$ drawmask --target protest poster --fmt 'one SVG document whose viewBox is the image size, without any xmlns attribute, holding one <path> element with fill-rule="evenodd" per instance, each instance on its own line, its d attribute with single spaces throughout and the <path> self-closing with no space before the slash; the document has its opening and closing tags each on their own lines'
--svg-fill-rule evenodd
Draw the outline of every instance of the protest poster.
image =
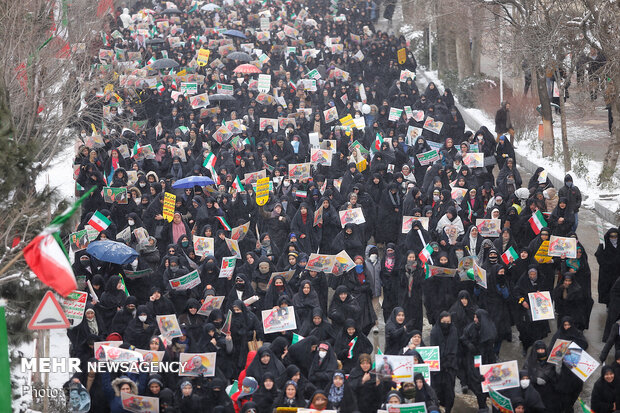
<svg viewBox="0 0 620 413">
<path fill-rule="evenodd" d="M 375 358 L 375 372 L 380 380 L 384 380 L 393 381 L 397 383 L 408 382 L 413 382 L 413 356 L 382 355 Z"/>
<path fill-rule="evenodd" d="M 541 264 L 553 262 L 553 257 L 549 256 L 548 252 L 550 241 L 546 240 L 541 243 L 541 244 L 537 252 L 536 252 L 534 257 L 537 262 Z"/>
<path fill-rule="evenodd" d="M 552 257 L 564 257 L 573 259 L 577 257 L 576 249 L 577 249 L 577 238 L 554 236 L 556 235 L 551 235 L 549 240 L 548 255 Z"/>
<path fill-rule="evenodd" d="M 443 122 L 434 120 L 432 117 L 427 117 L 427 118 L 424 123 L 423 129 L 425 129 L 431 132 L 439 135 L 443 126 Z"/>
<path fill-rule="evenodd" d="M 309 408 L 295 408 L 297 412 L 298 413 L 338 413 L 338 411 L 336 410 L 328 410 L 326 409 L 321 411 Z"/>
<path fill-rule="evenodd" d="M 217 83 L 216 89 L 218 94 L 221 94 L 233 96 L 234 92 L 233 86 L 234 85 Z"/>
<path fill-rule="evenodd" d="M 457 270 L 460 276 L 461 281 L 466 281 L 470 280 L 473 281 L 475 280 L 468 277 L 467 272 L 469 269 L 473 269 L 476 260 L 476 256 L 464 256 L 459 260 Z"/>
<path fill-rule="evenodd" d="M 437 150 L 436 149 L 432 149 L 429 151 L 417 154 L 415 155 L 422 166 L 429 165 L 433 163 L 440 158 Z"/>
<path fill-rule="evenodd" d="M 132 232 L 137 242 L 138 243 L 142 243 L 148 241 L 149 237 L 149 235 L 146 229 L 142 227 L 138 227 L 140 228 L 135 228 Z"/>
<path fill-rule="evenodd" d="M 127 191 L 127 187 L 103 187 L 103 193 L 104 201 L 107 203 L 128 204 Z"/>
<path fill-rule="evenodd" d="M 106 360 L 105 353 L 103 347 L 103 346 L 107 346 L 120 347 L 120 345 L 124 342 L 122 341 L 103 341 L 99 342 L 95 342 L 93 346 L 93 354 L 96 359 L 101 361 L 105 361 Z"/>
<path fill-rule="evenodd" d="M 256 183 L 259 179 L 263 179 L 266 178 L 266 170 L 262 170 L 248 173 L 244 174 L 244 180 L 243 184 L 246 185 L 251 185 L 252 183 Z"/>
<path fill-rule="evenodd" d="M 440 363 L 440 353 L 439 346 L 428 346 L 424 347 L 417 347 L 416 350 L 420 355 L 420 357 L 424 360 L 424 364 L 429 365 L 430 371 L 434 372 L 436 371 L 440 371 L 441 366 Z"/>
<path fill-rule="evenodd" d="M 420 221 L 421 224 L 424 229 L 428 231 L 429 218 L 427 217 L 426 217 L 403 216 L 403 220 L 401 228 L 401 233 L 406 234 L 410 232 L 412 225 L 415 220 Z"/>
<path fill-rule="evenodd" d="M 311 163 L 318 165 L 331 166 L 333 153 L 332 150 L 328 149 L 311 148 Z"/>
<path fill-rule="evenodd" d="M 142 359 L 144 362 L 151 363 L 162 362 L 165 354 L 165 350 L 160 351 L 150 350 L 136 349 L 134 350 L 142 354 Z"/>
<path fill-rule="evenodd" d="M 215 375 L 216 359 L 216 352 L 210 353 L 180 353 L 179 357 L 179 361 L 181 365 L 181 368 L 178 374 L 179 376 L 204 377 L 212 377 Z"/>
<path fill-rule="evenodd" d="M 73 291 L 61 300 L 61 304 L 64 312 L 71 326 L 70 328 L 75 327 L 82 322 L 87 301 L 88 293 L 79 291 Z"/>
<path fill-rule="evenodd" d="M 223 302 L 226 297 L 224 296 L 217 296 L 207 295 L 204 299 L 198 313 L 205 316 L 209 316 L 211 312 L 215 309 L 220 309 Z"/>
<path fill-rule="evenodd" d="M 323 111 L 324 119 L 326 124 L 338 120 L 339 117 L 338 114 L 336 106 L 331 108 Z"/>
<path fill-rule="evenodd" d="M 406 69 L 407 70 L 401 70 L 399 78 L 400 82 L 407 82 L 405 81 L 409 78 L 413 80 L 415 80 L 416 76 L 415 73 L 410 71 Z"/>
<path fill-rule="evenodd" d="M 444 277 L 453 278 L 456 274 L 458 269 L 454 268 L 448 268 L 430 265 L 428 267 L 429 275 L 429 277 Z"/>
<path fill-rule="evenodd" d="M 335 260 L 335 256 L 331 255 L 323 254 L 312 253 L 308 259 L 305 269 L 311 271 L 322 272 L 329 273 L 333 267 Z"/>
<path fill-rule="evenodd" d="M 425 381 L 428 385 L 431 385 L 431 379 L 430 366 L 427 364 L 414 364 L 413 367 L 413 373 L 415 378 L 415 374 L 420 373 L 423 377 Z"/>
<path fill-rule="evenodd" d="M 350 209 L 339 211 L 340 220 L 342 228 L 344 228 L 346 224 L 352 223 L 353 224 L 362 224 L 366 222 L 365 218 L 362 211 L 361 207 Z"/>
<path fill-rule="evenodd" d="M 123 348 L 115 346 L 101 345 L 100 349 L 105 353 L 105 360 L 108 362 L 142 362 L 142 354 L 136 351 Z"/>
<path fill-rule="evenodd" d="M 556 340 L 552 347 L 547 360 L 548 362 L 553 364 L 560 365 L 564 357 L 568 352 L 571 341 L 567 340 L 557 339 Z"/>
<path fill-rule="evenodd" d="M 294 308 L 293 306 L 288 306 L 286 307 L 278 307 L 273 309 L 263 310 L 261 313 L 264 332 L 266 334 L 291 330 L 297 330 Z"/>
<path fill-rule="evenodd" d="M 295 273 L 295 270 L 288 270 L 290 271 L 274 272 L 272 273 L 269 280 L 268 285 L 272 285 L 271 284 L 275 277 L 279 276 L 283 277 L 286 282 L 288 283 L 293 277 Z"/>
<path fill-rule="evenodd" d="M 301 163 L 299 164 L 289 164 L 288 168 L 289 174 L 288 173 L 289 178 L 299 180 L 305 179 L 309 179 L 311 175 L 311 163 Z"/>
<path fill-rule="evenodd" d="M 181 94 L 191 95 L 195 95 L 197 93 L 198 89 L 198 84 L 195 82 L 181 82 L 181 84 L 179 90 Z"/>
<path fill-rule="evenodd" d="M 492 406 L 495 408 L 492 410 L 499 410 L 500 413 L 510 413 L 514 412 L 511 401 L 509 398 L 496 391 L 491 387 L 489 389 L 489 396 L 491 400 Z"/>
<path fill-rule="evenodd" d="M 491 386 L 496 390 L 518 387 L 519 383 L 518 364 L 516 360 L 509 361 L 486 365 L 482 364 L 480 367 L 480 373 L 483 377 L 482 388 L 482 392 L 488 392 Z"/>
<path fill-rule="evenodd" d="M 486 270 L 480 266 L 474 261 L 473 271 L 474 273 L 474 281 L 479 285 L 486 289 L 487 287 L 487 277 Z"/>
<path fill-rule="evenodd" d="M 459 234 L 459 229 L 456 225 L 452 224 L 444 226 L 443 231 L 447 236 L 450 245 L 455 245 L 457 241 Z"/>
<path fill-rule="evenodd" d="M 197 65 L 202 67 L 203 66 L 207 66 L 210 55 L 210 50 L 208 49 L 200 48 L 197 52 L 196 61 Z"/>
<path fill-rule="evenodd" d="M 467 152 L 469 153 L 464 154 L 462 159 L 464 164 L 471 168 L 484 167 L 484 153 L 471 153 Z"/>
<path fill-rule="evenodd" d="M 334 263 L 332 268 L 330 271 L 333 275 L 338 276 L 351 269 L 355 267 L 355 263 L 354 262 L 346 251 L 343 250 L 334 256 Z"/>
<path fill-rule="evenodd" d="M 240 259 L 242 258 L 241 253 L 239 246 L 238 241 L 233 239 L 225 238 L 226 244 L 231 254 L 234 254 L 234 257 Z"/>
<path fill-rule="evenodd" d="M 169 283 L 172 289 L 179 291 L 188 290 L 200 285 L 201 281 L 200 276 L 197 270 L 196 270 L 177 278 L 169 280 Z"/>
<path fill-rule="evenodd" d="M 160 413 L 159 404 L 159 398 L 155 397 L 141 396 L 125 392 L 121 392 L 121 400 L 123 409 L 124 409 L 133 413 Z"/>
<path fill-rule="evenodd" d="M 536 321 L 554 319 L 554 312 L 552 300 L 549 291 L 537 291 L 535 292 L 528 293 L 529 300 L 531 313 L 532 317 L 532 321 Z"/>
<path fill-rule="evenodd" d="M 90 242 L 87 229 L 84 229 L 70 234 L 69 238 L 70 248 L 73 252 L 77 252 L 86 248 Z"/>
<path fill-rule="evenodd" d="M 389 115 L 388 120 L 396 122 L 401 117 L 403 110 L 398 108 L 390 107 Z"/>
<path fill-rule="evenodd" d="M 241 241 L 244 239 L 249 230 L 250 222 L 246 222 L 246 223 L 233 228 L 232 227 L 231 234 L 231 238 L 232 240 Z"/>
<path fill-rule="evenodd" d="M 136 271 L 126 269 L 124 270 L 123 271 L 126 278 L 132 280 L 139 279 L 145 277 L 149 275 L 153 272 L 152 269 L 148 268 L 147 269 L 139 270 L 134 270 Z"/>
<path fill-rule="evenodd" d="M 478 229 L 480 236 L 487 237 L 499 237 L 501 232 L 501 219 L 476 219 L 476 226 Z"/>
<path fill-rule="evenodd" d="M 209 95 L 205 93 L 197 95 L 191 96 L 191 98 L 189 99 L 192 109 L 196 109 L 205 107 L 209 106 L 210 102 L 208 96 Z"/>
<path fill-rule="evenodd" d="M 174 212 L 176 207 L 176 195 L 165 191 L 164 195 L 163 216 L 168 222 L 172 222 L 174 216 Z"/>
<path fill-rule="evenodd" d="M 177 318 L 175 314 L 171 314 L 169 315 L 160 315 L 156 316 L 156 320 L 160 331 L 163 336 L 169 339 L 182 336 L 182 334 Z"/>
<path fill-rule="evenodd" d="M 455 187 L 451 189 L 451 198 L 456 201 L 456 202 L 459 206 L 463 199 L 466 195 L 469 189 L 465 188 Z"/>
<path fill-rule="evenodd" d="M 387 405 L 387 410 L 384 412 L 391 413 L 427 413 L 426 406 L 425 402 L 418 402 L 416 403 L 394 404 Z"/>
<path fill-rule="evenodd" d="M 271 75 L 265 74 L 259 74 L 258 77 L 258 90 L 263 93 L 267 93 L 270 91 L 271 87 Z"/>
<path fill-rule="evenodd" d="M 313 223 L 313 227 L 323 223 L 323 218 L 322 220 L 323 214 L 323 209 L 322 204 L 314 213 Z"/>
<path fill-rule="evenodd" d="M 236 257 L 223 257 L 222 260 L 219 276 L 219 278 L 230 278 L 232 275 L 234 271 L 236 264 Z"/>
<path fill-rule="evenodd" d="M 563 362 L 571 371 L 575 375 L 585 382 L 594 372 L 599 367 L 600 363 L 574 342 L 568 346 L 568 351 L 563 358 Z"/>
</svg>

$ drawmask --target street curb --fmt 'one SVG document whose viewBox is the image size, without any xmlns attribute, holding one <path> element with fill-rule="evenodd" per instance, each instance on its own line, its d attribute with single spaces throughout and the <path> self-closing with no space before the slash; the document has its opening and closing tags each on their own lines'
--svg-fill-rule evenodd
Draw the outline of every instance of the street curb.
<svg viewBox="0 0 620 413">
<path fill-rule="evenodd" d="M 616 212 L 611 210 L 603 205 L 599 201 L 594 201 L 594 211 L 599 214 L 602 218 L 611 223 L 616 227 L 620 225 L 620 217 Z M 479 130 L 482 125 L 475 117 L 470 114 L 467 108 L 465 108 L 455 100 L 455 104 L 460 112 L 465 123 L 469 128 L 475 131 Z M 533 174 L 539 166 L 524 156 L 515 151 L 517 164 Z M 548 177 L 555 187 L 559 189 L 564 185 L 563 177 L 559 178 L 549 172 Z M 423 72 L 416 74 L 418 80 L 424 79 L 427 85 L 429 81 Z"/>
</svg>

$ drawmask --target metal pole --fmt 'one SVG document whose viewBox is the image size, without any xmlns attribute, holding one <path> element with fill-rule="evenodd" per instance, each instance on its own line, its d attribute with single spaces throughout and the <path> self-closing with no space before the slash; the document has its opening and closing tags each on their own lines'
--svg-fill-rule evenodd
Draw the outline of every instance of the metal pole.
<svg viewBox="0 0 620 413">
<path fill-rule="evenodd" d="M 503 61 L 501 51 L 500 52 L 499 71 L 500 92 L 500 106 L 503 101 L 504 101 L 503 96 Z"/>
<path fill-rule="evenodd" d="M 43 413 L 49 413 L 49 392 L 46 390 L 49 389 L 49 372 L 44 372 L 44 396 Z M 46 329 L 44 335 L 45 339 L 44 354 L 44 358 L 49 358 L 50 350 L 50 329 Z"/>
<path fill-rule="evenodd" d="M 432 37 L 431 26 L 431 22 L 429 22 L 428 27 L 428 33 L 429 53 L 429 70 L 431 71 L 433 70 L 432 57 Z"/>
</svg>

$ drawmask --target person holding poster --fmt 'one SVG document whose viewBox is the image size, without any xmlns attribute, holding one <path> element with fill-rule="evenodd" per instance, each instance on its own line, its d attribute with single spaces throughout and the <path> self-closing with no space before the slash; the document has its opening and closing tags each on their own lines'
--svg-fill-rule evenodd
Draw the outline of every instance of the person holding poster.
<svg viewBox="0 0 620 413">
<path fill-rule="evenodd" d="M 559 394 L 555 390 L 559 376 L 556 372 L 556 365 L 548 361 L 549 354 L 547 351 L 546 345 L 543 340 L 538 340 L 533 345 L 525 360 L 523 367 L 529 379 L 531 385 L 540 395 L 545 406 L 557 406 L 560 402 Z"/>
<path fill-rule="evenodd" d="M 538 340 L 544 339 L 550 333 L 549 320 L 532 321 L 531 310 L 530 293 L 541 291 L 542 287 L 539 277 L 538 268 L 537 264 L 530 264 L 526 273 L 520 276 L 514 289 L 514 299 L 518 307 L 516 323 L 519 334 L 519 338 L 522 344 L 522 353 L 524 356 L 532 344 Z"/>
<path fill-rule="evenodd" d="M 575 280 L 575 273 L 568 272 L 563 275 L 562 283 L 557 286 L 553 291 L 551 295 L 557 316 L 558 328 L 560 328 L 560 320 L 567 316 L 571 317 L 576 328 L 580 330 L 584 330 L 585 322 L 586 298 L 580 285 Z"/>
</svg>

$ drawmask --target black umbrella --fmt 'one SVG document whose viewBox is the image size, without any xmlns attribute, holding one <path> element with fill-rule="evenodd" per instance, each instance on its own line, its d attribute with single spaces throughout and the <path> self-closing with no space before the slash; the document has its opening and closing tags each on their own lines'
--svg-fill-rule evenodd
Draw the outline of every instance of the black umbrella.
<svg viewBox="0 0 620 413">
<path fill-rule="evenodd" d="M 224 32 L 222 33 L 225 35 L 233 37 L 237 37 L 243 39 L 247 39 L 247 37 L 243 33 L 238 30 L 231 29 Z"/>
<path fill-rule="evenodd" d="M 176 8 L 168 8 L 170 9 L 166 9 L 160 14 L 181 14 L 184 12 Z"/>
<path fill-rule="evenodd" d="M 214 95 L 209 95 L 209 101 L 234 101 L 236 100 L 234 96 L 230 95 L 222 94 L 212 94 Z"/>
<path fill-rule="evenodd" d="M 164 43 L 164 39 L 160 38 L 155 38 L 151 39 L 147 39 L 145 43 L 148 44 L 162 44 Z"/>
<path fill-rule="evenodd" d="M 248 54 L 244 52 L 232 52 L 226 56 L 226 58 L 239 61 L 248 62 L 252 61 L 252 57 Z"/>
<path fill-rule="evenodd" d="M 154 62 L 150 65 L 149 66 L 150 69 L 155 70 L 174 68 L 179 66 L 179 63 L 171 59 L 163 58 L 164 59 L 159 59 Z"/>
</svg>

